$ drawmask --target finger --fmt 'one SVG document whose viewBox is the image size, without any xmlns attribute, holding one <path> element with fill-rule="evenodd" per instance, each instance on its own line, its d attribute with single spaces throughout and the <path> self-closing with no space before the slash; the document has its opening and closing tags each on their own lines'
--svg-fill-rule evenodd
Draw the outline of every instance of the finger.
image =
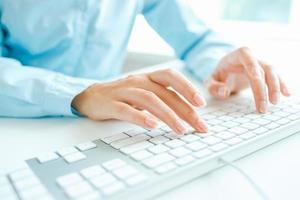
<svg viewBox="0 0 300 200">
<path fill-rule="evenodd" d="M 238 54 L 239 59 L 245 70 L 247 75 L 250 82 L 250 86 L 251 86 L 255 101 L 257 111 L 261 113 L 265 113 L 267 109 L 267 94 L 265 82 L 264 77 L 264 72 L 262 68 L 258 62 L 250 52 L 247 48 L 241 48 Z"/>
<path fill-rule="evenodd" d="M 287 87 L 285 83 L 281 78 L 281 77 L 278 76 L 280 85 L 280 90 L 283 95 L 287 97 L 291 95 L 291 94 Z"/>
<path fill-rule="evenodd" d="M 201 119 L 199 115 L 191 105 L 186 102 L 175 92 L 168 89 L 163 89 L 165 90 L 160 90 L 159 94 L 161 99 L 172 109 L 173 109 L 178 116 L 185 121 L 192 127 L 197 131 L 203 133 L 208 131 L 208 128 L 205 122 Z"/>
<path fill-rule="evenodd" d="M 218 81 L 213 77 L 208 81 L 207 86 L 208 90 L 211 95 L 217 98 L 221 99 L 225 99 L 229 97 L 231 92 L 229 87 L 227 87 L 227 86 L 224 82 Z"/>
<path fill-rule="evenodd" d="M 112 112 L 114 113 L 112 118 L 124 121 L 127 121 L 136 124 L 145 128 L 149 128 L 152 129 L 156 128 L 158 124 L 157 120 L 149 115 L 142 111 L 140 111 L 125 103 L 121 102 L 116 102 L 113 104 L 113 108 Z"/>
<path fill-rule="evenodd" d="M 208 129 L 206 124 L 205 123 L 200 117 L 193 107 L 175 92 L 155 83 L 150 83 L 146 89 L 153 92 L 154 93 L 170 107 L 179 117 L 185 121 L 196 130 L 199 132 L 207 132 Z"/>
<path fill-rule="evenodd" d="M 277 75 L 274 71 L 271 66 L 263 63 L 261 63 L 262 66 L 264 70 L 265 74 L 266 81 L 268 88 L 268 93 L 270 102 L 275 105 L 280 101 L 280 86 L 279 79 Z"/>
<path fill-rule="evenodd" d="M 163 69 L 165 70 L 161 70 L 153 72 L 149 75 L 149 76 L 152 81 L 161 85 L 165 87 L 171 87 L 186 98 L 192 105 L 197 106 L 205 106 L 206 104 L 205 100 L 202 97 L 197 90 L 192 84 L 192 83 L 187 80 L 183 75 L 173 70 L 169 69 Z"/>
<path fill-rule="evenodd" d="M 137 88 L 129 88 L 131 89 L 124 90 L 122 95 L 121 93 L 121 100 L 128 103 L 132 105 L 135 105 L 141 108 L 145 109 L 158 118 L 164 122 L 173 129 L 176 133 L 181 134 L 186 132 L 186 128 L 173 110 L 169 107 L 158 97 L 152 92 L 143 89 Z"/>
</svg>

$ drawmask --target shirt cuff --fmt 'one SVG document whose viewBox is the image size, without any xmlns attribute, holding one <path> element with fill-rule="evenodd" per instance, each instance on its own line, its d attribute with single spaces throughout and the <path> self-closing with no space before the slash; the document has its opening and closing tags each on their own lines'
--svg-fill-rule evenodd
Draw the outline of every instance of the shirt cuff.
<svg viewBox="0 0 300 200">
<path fill-rule="evenodd" d="M 46 89 L 43 105 L 43 109 L 51 115 L 62 116 L 71 116 L 69 117 L 82 116 L 76 112 L 72 108 L 71 104 L 76 95 L 80 94 L 83 91 L 92 85 L 99 81 L 94 80 L 82 79 L 64 76 L 65 75 L 56 75 L 52 81 L 48 85 L 50 86 Z"/>
<path fill-rule="evenodd" d="M 189 71 L 199 79 L 203 82 L 209 79 L 216 69 L 221 59 L 227 54 L 234 49 L 234 46 L 232 46 L 228 44 L 229 45 L 224 45 L 220 46 L 218 45 L 214 47 L 211 47 L 205 50 L 201 51 L 195 51 L 187 58 L 186 59 L 186 64 L 188 71 Z"/>
</svg>

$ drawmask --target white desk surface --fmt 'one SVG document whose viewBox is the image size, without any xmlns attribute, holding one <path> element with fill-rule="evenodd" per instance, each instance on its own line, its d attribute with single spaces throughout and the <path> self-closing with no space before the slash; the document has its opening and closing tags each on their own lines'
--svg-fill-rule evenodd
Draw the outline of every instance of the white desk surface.
<svg viewBox="0 0 300 200">
<path fill-rule="evenodd" d="M 14 119 L 2 118 L 0 121 L 0 171 L 4 171 L 19 164 L 23 160 L 36 156 L 40 152 L 44 152 L 58 149 L 63 146 L 73 145 L 82 142 L 96 139 L 116 133 L 123 130 L 121 125 L 134 126 L 123 122 L 94 122 L 86 119 L 70 118 L 25 119 Z M 300 182 L 300 133 L 262 150 L 235 163 L 247 172 L 263 189 L 273 200 L 292 199 L 300 199 L 300 192 L 299 188 Z M 222 199 L 240 200 L 241 199 L 261 199 L 249 184 L 239 173 L 228 167 L 225 167 L 206 175 L 198 178 L 193 181 L 177 188 L 157 198 L 158 200 L 181 199 L 211 199 L 215 200 Z M 293 89 L 294 95 L 299 96 L 299 81 L 296 76 L 300 66 L 297 57 L 292 58 L 294 59 L 289 58 L 287 63 L 284 61 L 277 63 L 291 66 L 280 70 L 289 78 L 288 82 L 293 84 Z M 288 72 L 292 69 L 293 73 Z"/>
</svg>

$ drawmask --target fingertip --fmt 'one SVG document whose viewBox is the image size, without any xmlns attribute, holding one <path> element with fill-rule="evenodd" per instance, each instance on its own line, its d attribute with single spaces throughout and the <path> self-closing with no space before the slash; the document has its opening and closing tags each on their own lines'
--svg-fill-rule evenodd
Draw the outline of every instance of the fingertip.
<svg viewBox="0 0 300 200">
<path fill-rule="evenodd" d="M 196 130 L 202 133 L 206 133 L 208 131 L 208 127 L 205 122 L 201 119 L 198 119 L 198 120 L 195 126 Z"/>
<path fill-rule="evenodd" d="M 230 96 L 230 92 L 229 88 L 225 86 L 221 86 L 220 88 L 219 86 L 217 93 L 218 97 L 222 98 L 226 98 Z"/>
<path fill-rule="evenodd" d="M 149 128 L 154 129 L 158 126 L 158 122 L 153 118 L 148 116 L 147 118 L 146 116 L 145 123 L 148 129 Z"/>
<path fill-rule="evenodd" d="M 198 93 L 196 93 L 193 97 L 194 102 L 195 106 L 203 107 L 206 106 L 206 102 L 204 98 Z"/>
<path fill-rule="evenodd" d="M 285 87 L 284 87 L 282 92 L 284 96 L 288 97 L 292 95 L 291 94 L 289 90 Z"/>
</svg>

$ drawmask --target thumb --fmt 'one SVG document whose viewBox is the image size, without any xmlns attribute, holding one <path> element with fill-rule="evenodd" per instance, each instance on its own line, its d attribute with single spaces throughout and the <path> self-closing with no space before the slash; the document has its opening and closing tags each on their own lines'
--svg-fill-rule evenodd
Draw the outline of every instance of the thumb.
<svg viewBox="0 0 300 200">
<path fill-rule="evenodd" d="M 217 98 L 224 99 L 228 98 L 231 94 L 233 90 L 233 76 L 229 75 L 226 79 L 226 81 L 225 82 L 219 81 L 213 78 L 211 78 L 207 85 L 208 90 L 211 95 Z"/>
</svg>

